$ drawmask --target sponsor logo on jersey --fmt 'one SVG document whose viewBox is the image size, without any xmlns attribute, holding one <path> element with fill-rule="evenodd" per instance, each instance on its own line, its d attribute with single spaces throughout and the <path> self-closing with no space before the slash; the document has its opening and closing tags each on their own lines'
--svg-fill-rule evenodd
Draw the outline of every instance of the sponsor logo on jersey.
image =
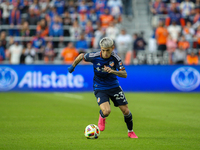
<svg viewBox="0 0 200 150">
<path fill-rule="evenodd" d="M 173 73 L 171 77 L 171 81 L 174 87 L 181 91 L 191 91 L 195 89 L 199 86 L 200 82 L 200 73 L 195 69 L 191 67 L 181 67 L 177 69 L 173 72 Z"/>
<path fill-rule="evenodd" d="M 99 63 L 96 65 L 100 66 L 102 64 Z"/>
<path fill-rule="evenodd" d="M 101 71 L 101 70 L 98 66 L 97 69 L 96 67 L 97 71 Z"/>
<path fill-rule="evenodd" d="M 16 72 L 12 68 L 6 67 L 0 67 L 0 91 L 7 91 L 14 88 L 16 85 L 18 81 L 18 76 Z"/>
</svg>

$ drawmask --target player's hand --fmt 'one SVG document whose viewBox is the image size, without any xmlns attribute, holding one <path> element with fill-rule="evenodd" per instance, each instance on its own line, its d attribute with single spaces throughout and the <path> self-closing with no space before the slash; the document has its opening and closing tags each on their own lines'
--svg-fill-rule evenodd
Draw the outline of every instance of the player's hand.
<svg viewBox="0 0 200 150">
<path fill-rule="evenodd" d="M 113 73 L 115 71 L 111 69 L 111 68 L 104 65 L 104 71 L 108 72 L 109 73 Z"/>
<path fill-rule="evenodd" d="M 68 67 L 68 71 L 71 73 L 74 71 L 75 67 L 71 65 L 72 66 Z"/>
</svg>

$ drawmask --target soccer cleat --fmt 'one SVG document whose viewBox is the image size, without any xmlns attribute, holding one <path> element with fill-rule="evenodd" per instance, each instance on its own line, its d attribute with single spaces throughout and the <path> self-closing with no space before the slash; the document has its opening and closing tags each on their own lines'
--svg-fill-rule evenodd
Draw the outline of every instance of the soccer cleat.
<svg viewBox="0 0 200 150">
<path fill-rule="evenodd" d="M 128 132 L 128 137 L 131 138 L 138 138 L 134 132 Z"/>
<path fill-rule="evenodd" d="M 98 126 L 100 130 L 100 131 L 104 131 L 105 127 L 105 122 L 106 118 L 102 118 L 100 114 L 99 116 Z"/>
</svg>

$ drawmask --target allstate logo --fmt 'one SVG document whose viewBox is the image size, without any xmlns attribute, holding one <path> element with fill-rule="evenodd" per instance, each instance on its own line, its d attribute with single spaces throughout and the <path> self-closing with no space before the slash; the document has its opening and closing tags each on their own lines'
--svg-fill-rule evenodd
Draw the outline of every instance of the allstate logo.
<svg viewBox="0 0 200 150">
<path fill-rule="evenodd" d="M 173 72 L 173 73 L 171 77 L 172 84 L 179 90 L 184 91 L 190 91 L 195 89 L 199 86 L 200 82 L 200 76 L 199 72 L 195 69 L 191 67 L 182 67 L 177 69 Z"/>
<path fill-rule="evenodd" d="M 18 77 L 16 72 L 11 68 L 7 67 L 0 67 L 0 91 L 6 91 L 11 89 L 15 87 L 18 81 Z"/>
</svg>

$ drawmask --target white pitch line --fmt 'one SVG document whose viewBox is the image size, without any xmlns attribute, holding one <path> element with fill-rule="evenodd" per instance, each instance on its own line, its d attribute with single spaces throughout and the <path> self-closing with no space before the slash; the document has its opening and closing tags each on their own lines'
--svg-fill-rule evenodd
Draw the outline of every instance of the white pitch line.
<svg viewBox="0 0 200 150">
<path fill-rule="evenodd" d="M 65 93 L 53 93 L 58 96 L 62 96 L 70 98 L 81 99 L 79 100 L 83 99 L 83 96 L 73 94 Z"/>
</svg>

